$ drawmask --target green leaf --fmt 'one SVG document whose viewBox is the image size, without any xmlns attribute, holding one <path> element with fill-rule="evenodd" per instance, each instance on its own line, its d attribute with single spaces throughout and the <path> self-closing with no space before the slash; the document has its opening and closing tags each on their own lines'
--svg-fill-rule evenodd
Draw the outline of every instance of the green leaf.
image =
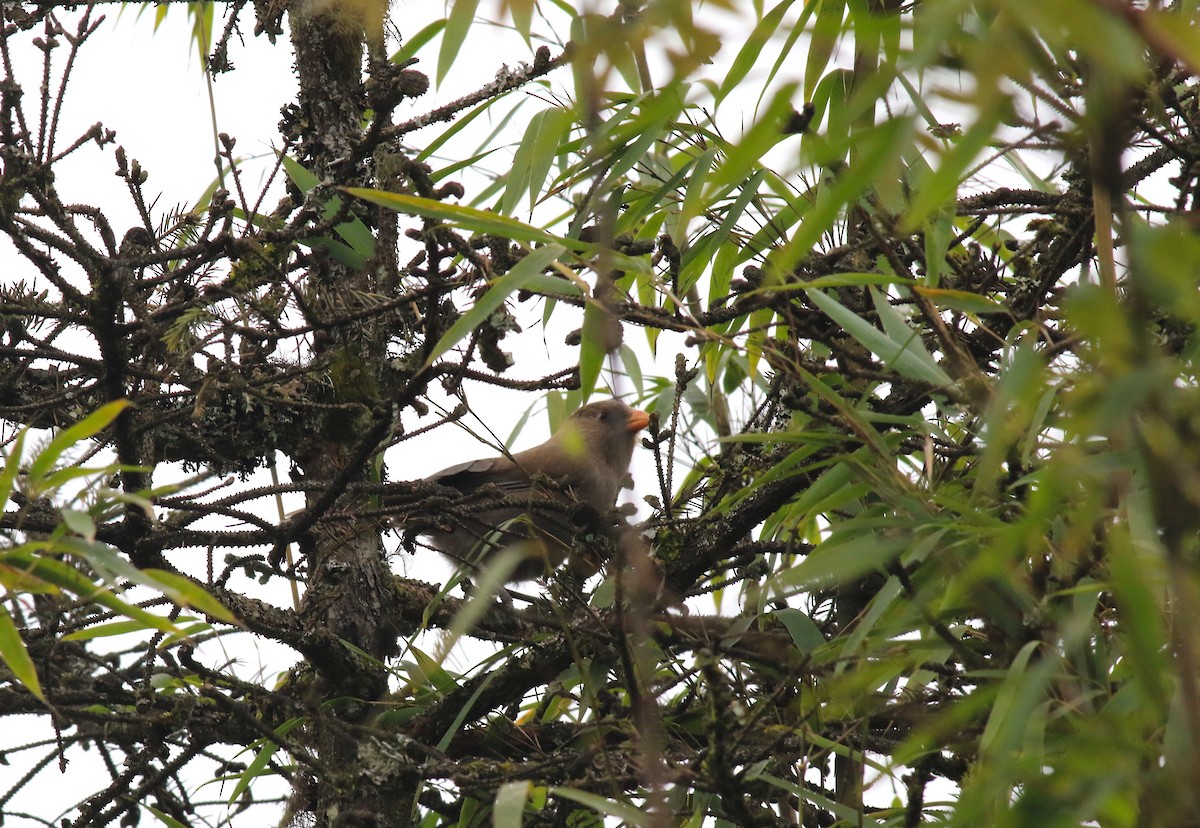
<svg viewBox="0 0 1200 828">
<path fill-rule="evenodd" d="M 800 282 L 781 284 L 770 284 L 745 292 L 741 295 L 748 296 L 769 293 L 783 293 L 842 287 L 885 286 L 892 285 L 913 286 L 913 280 L 895 275 L 871 272 L 845 272 L 817 277 Z"/>
<path fill-rule="evenodd" d="M 756 374 L 763 349 L 768 337 L 767 327 L 775 315 L 775 310 L 771 307 L 755 309 L 749 316 L 749 330 L 746 341 L 747 365 L 749 374 Z"/>
<path fill-rule="evenodd" d="M 407 38 L 403 45 L 391 58 L 391 62 L 397 65 L 402 65 L 416 56 L 417 52 L 445 28 L 446 20 L 441 17 L 426 26 L 414 35 Z"/>
<path fill-rule="evenodd" d="M 62 640 L 82 641 L 138 633 L 145 631 L 145 625 L 139 621 L 123 620 L 103 624 L 99 624 L 75 631 L 62 636 Z M 177 619 L 177 623 L 184 623 L 187 619 Z"/>
<path fill-rule="evenodd" d="M 836 299 L 820 291 L 810 289 L 807 296 L 823 311 L 856 340 L 904 377 L 942 387 L 952 386 L 953 382 L 950 378 L 924 349 L 914 330 L 905 342 L 897 342 L 871 324 L 840 304 Z"/>
<path fill-rule="evenodd" d="M 436 661 L 423 651 L 416 647 L 411 647 L 410 651 L 415 659 L 417 668 L 421 677 L 427 685 L 434 688 L 444 696 L 458 689 L 460 683 L 452 676 Z"/>
<path fill-rule="evenodd" d="M 346 193 L 399 212 L 445 221 L 476 233 L 498 235 L 514 240 L 547 244 L 571 245 L 582 248 L 587 247 L 580 242 L 561 239 L 544 230 L 499 214 L 462 205 L 453 205 L 426 198 L 365 188 L 344 188 Z"/>
<path fill-rule="evenodd" d="M 1051 658 L 1042 659 L 1031 668 L 1030 662 L 1036 650 L 1045 645 L 1040 641 L 1030 641 L 1023 646 L 1013 659 L 998 691 L 979 743 L 981 756 L 993 757 L 1001 761 L 1012 756 L 1024 740 L 1026 724 L 1033 712 L 1033 708 L 1043 700 L 1055 667 L 1055 660 Z"/>
<path fill-rule="evenodd" d="M 798 651 L 804 655 L 826 644 L 825 638 L 810 616 L 798 609 L 792 608 L 784 608 L 770 613 L 786 627 Z"/>
<path fill-rule="evenodd" d="M 828 811 L 838 818 L 839 822 L 849 825 L 862 826 L 881 826 L 892 823 L 883 823 L 873 817 L 865 815 L 860 811 L 845 804 L 828 798 L 818 792 L 815 788 L 807 786 L 802 787 L 792 782 L 764 773 L 757 776 L 760 780 L 783 790 L 788 791 L 803 801 L 811 802 L 818 807 Z"/>
<path fill-rule="evenodd" d="M 682 206 L 677 220 L 682 233 L 686 233 L 688 227 L 692 220 L 710 206 L 710 199 L 704 198 L 710 194 L 705 192 L 705 186 L 720 148 L 714 144 L 705 150 L 694 160 L 686 185 Z"/>
<path fill-rule="evenodd" d="M 108 403 L 66 429 L 60 431 L 38 455 L 30 465 L 27 476 L 32 485 L 41 482 L 67 449 L 92 437 L 112 423 L 129 404 L 127 400 L 117 400 Z"/>
<path fill-rule="evenodd" d="M 929 287 L 914 285 L 911 289 L 916 293 L 929 299 L 940 307 L 948 308 L 970 314 L 982 315 L 987 314 L 1010 314 L 1009 309 L 981 295 L 965 291 Z"/>
<path fill-rule="evenodd" d="M 189 828 L 186 824 L 180 821 L 160 810 L 143 802 L 137 803 L 149 812 L 162 823 L 170 828 Z"/>
<path fill-rule="evenodd" d="M 494 828 L 520 828 L 525 807 L 533 784 L 527 780 L 516 781 L 504 783 L 497 791 L 492 815 Z"/>
<path fill-rule="evenodd" d="M 105 543 L 73 538 L 64 538 L 59 545 L 86 560 L 112 583 L 123 579 L 157 590 L 180 606 L 190 606 L 223 621 L 235 622 L 233 615 L 202 588 L 194 582 L 182 576 L 159 569 L 139 569 L 123 557 L 116 549 Z"/>
<path fill-rule="evenodd" d="M 560 276 L 544 273 L 538 273 L 529 279 L 522 289 L 529 291 L 544 294 L 574 297 L 583 296 L 583 289 L 575 282 Z"/>
<path fill-rule="evenodd" d="M 866 612 L 860 614 L 858 622 L 854 624 L 848 635 L 842 636 L 841 657 L 850 660 L 860 651 L 860 647 L 873 630 L 890 605 L 903 593 L 898 579 L 894 576 L 889 578 L 872 599 Z"/>
<path fill-rule="evenodd" d="M 531 28 L 534 9 L 536 4 L 536 0 L 508 0 L 508 7 L 514 27 L 523 38 L 528 46 L 531 42 Z"/>
<path fill-rule="evenodd" d="M 453 6 L 447 19 L 437 66 L 437 84 L 442 83 L 454 62 L 474 20 L 479 0 L 453 0 Z"/>
<path fill-rule="evenodd" d="M 818 3 L 805 3 L 817 6 L 816 18 L 813 24 L 811 38 L 804 72 L 805 84 L 804 96 L 810 101 L 814 96 L 814 88 L 823 76 L 840 38 L 845 10 L 845 0 L 822 0 Z"/>
<path fill-rule="evenodd" d="M 577 802 L 605 815 L 621 820 L 627 825 L 637 827 L 648 826 L 653 823 L 652 817 L 640 809 L 628 803 L 614 801 L 593 793 L 569 787 L 554 787 L 549 790 L 550 795 Z"/>
<path fill-rule="evenodd" d="M 45 475 L 41 480 L 40 491 L 46 491 L 57 489 L 72 481 L 85 478 L 94 478 L 101 475 L 110 475 L 122 469 L 119 463 L 104 467 L 87 467 L 67 466 L 58 468 Z"/>
<path fill-rule="evenodd" d="M 1117 526 L 1111 532 L 1106 550 L 1111 566 L 1111 588 L 1125 620 L 1123 627 L 1124 648 L 1132 672 L 1142 686 L 1151 705 L 1166 709 L 1172 693 L 1169 641 L 1170 637 L 1159 602 L 1165 590 L 1164 576 L 1152 551 L 1154 541 L 1149 538 L 1133 538 L 1127 526 Z M 1148 505 L 1139 510 L 1135 501 L 1131 522 L 1135 526 L 1153 527 L 1152 518 L 1136 512 L 1148 511 Z M 1156 534 L 1157 528 L 1144 529 L 1144 535 Z"/>
<path fill-rule="evenodd" d="M 482 325 L 510 294 L 523 288 L 561 255 L 565 252 L 564 248 L 556 244 L 550 244 L 534 251 L 523 258 L 507 273 L 496 280 L 476 302 L 474 306 L 462 315 L 441 338 L 433 348 L 425 362 L 426 367 L 430 365 L 469 333 Z"/>
<path fill-rule="evenodd" d="M 761 56 L 763 48 L 770 40 L 779 27 L 784 16 L 793 4 L 794 0 L 783 0 L 758 22 L 753 30 L 745 40 L 737 55 L 727 69 L 715 97 L 714 104 L 718 106 L 733 90 L 738 89 L 740 84 Z"/>
<path fill-rule="evenodd" d="M 682 293 L 687 293 L 714 259 L 723 258 L 727 261 L 730 254 L 722 255 L 725 250 L 730 250 L 734 259 L 742 258 L 736 245 L 727 245 L 730 236 L 743 216 L 749 204 L 757 195 L 765 174 L 764 170 L 757 170 L 745 181 L 738 185 L 738 198 L 730 205 L 720 223 L 714 231 L 701 237 L 699 241 L 684 254 L 682 270 L 680 276 L 680 289 Z M 717 268 L 714 264 L 711 278 L 724 280 L 723 285 L 710 283 L 710 297 L 728 296 L 728 286 L 732 271 L 732 265 L 726 265 L 719 277 Z M 708 204 L 698 204 L 696 210 L 709 209 Z"/>
<path fill-rule="evenodd" d="M 227 802 L 230 805 L 234 805 L 255 779 L 266 774 L 266 769 L 271 757 L 279 750 L 279 745 L 273 741 L 265 739 L 258 742 L 259 748 L 254 758 L 243 773 L 239 777 Z M 295 717 L 286 721 L 273 731 L 281 739 L 306 719 L 302 717 Z"/>
<path fill-rule="evenodd" d="M 626 146 L 623 152 L 616 156 L 616 160 L 609 169 L 606 177 L 608 181 L 614 181 L 637 165 L 645 162 L 652 146 L 658 141 L 667 130 L 668 121 L 659 121 L 652 124 L 647 124 L 642 130 L 635 134 L 634 140 Z"/>
<path fill-rule="evenodd" d="M 95 540 L 96 525 L 88 513 L 73 509 L 64 508 L 59 511 L 64 525 L 71 531 L 89 540 Z"/>
<path fill-rule="evenodd" d="M 537 113 L 531 118 L 523 138 L 514 156 L 511 169 L 506 178 L 506 188 L 499 207 L 501 213 L 507 215 L 515 209 L 523 194 L 528 193 L 529 206 L 531 210 L 540 194 L 563 137 L 574 122 L 574 114 L 560 106 Z"/>
<path fill-rule="evenodd" d="M 1194 18 L 1190 18 L 1186 12 L 1181 14 L 1178 10 L 1165 10 L 1154 8 L 1149 8 L 1140 11 L 1138 18 L 1144 27 L 1152 33 L 1158 45 L 1166 46 L 1172 57 L 1185 64 L 1194 75 L 1200 74 L 1200 32 L 1196 27 Z"/>
<path fill-rule="evenodd" d="M 469 598 L 454 616 L 447 630 L 447 636 L 439 645 L 446 651 L 463 636 L 468 634 L 492 607 L 494 598 L 504 593 L 504 586 L 523 559 L 522 551 L 515 546 L 510 546 L 488 555 L 487 566 L 479 568 L 479 577 L 475 579 Z"/>
<path fill-rule="evenodd" d="M 465 130 L 481 115 L 488 111 L 498 101 L 507 96 L 508 92 L 498 97 L 489 98 L 476 106 L 465 115 L 461 115 L 445 130 L 429 141 L 418 154 L 415 160 L 425 162 L 434 157 L 442 147 L 457 135 Z M 476 153 L 481 153 L 485 144 L 481 144 Z M 514 106 L 512 111 L 516 112 L 520 107 Z M 502 121 L 507 122 L 506 118 Z"/>
<path fill-rule="evenodd" d="M 819 545 L 803 560 L 793 567 L 780 573 L 776 579 L 781 586 L 808 591 L 815 589 L 826 589 L 836 585 L 851 583 L 869 573 L 879 570 L 892 561 L 904 550 L 899 538 L 880 536 L 869 532 L 845 537 L 835 536 Z"/>
<path fill-rule="evenodd" d="M 69 564 L 40 555 L 33 554 L 28 548 L 16 548 L 0 553 L 0 560 L 12 566 L 25 570 L 36 577 L 76 595 L 83 601 L 98 604 L 142 623 L 145 627 L 168 633 L 178 632 L 177 627 L 169 620 L 152 614 L 137 606 L 123 601 L 110 591 L 97 585 Z M 65 539 L 60 545 L 69 548 L 85 545 L 80 539 L 76 545 L 69 544 L 70 539 Z"/>
<path fill-rule="evenodd" d="M 14 676 L 35 696 L 42 701 L 46 700 L 37 675 L 36 670 L 18 630 L 13 620 L 3 605 L 0 605 L 0 656 Z"/>
<path fill-rule="evenodd" d="M 339 262 L 358 269 L 362 268 L 374 253 L 374 235 L 358 217 L 352 218 L 335 226 L 334 231 L 347 243 L 348 248 L 333 240 L 323 237 L 315 237 L 302 240 L 304 244 L 325 246 Z M 303 192 L 307 193 L 319 184 L 320 180 L 298 162 L 286 155 L 281 155 L 281 161 L 288 175 Z M 325 202 L 322 213 L 323 219 L 330 219 L 342 209 L 342 203 L 340 197 L 332 196 Z"/>
<path fill-rule="evenodd" d="M 911 183 L 912 198 L 903 226 L 913 228 L 920 227 L 929 214 L 944 207 L 952 209 L 960 182 L 964 179 L 967 169 L 984 149 L 988 147 L 1005 112 L 1002 107 L 993 106 L 982 111 L 980 116 L 941 158 L 941 163 L 933 174 Z"/>
<path fill-rule="evenodd" d="M 580 390 L 584 400 L 588 399 L 594 389 L 600 374 L 606 354 L 604 347 L 605 332 L 609 327 L 610 313 L 596 301 L 589 301 L 584 310 L 584 320 L 581 334 L 580 355 Z"/>
<path fill-rule="evenodd" d="M 903 146 L 911 142 L 912 123 L 910 118 L 898 117 L 869 128 L 856 130 L 853 144 L 856 154 L 855 162 L 838 174 L 830 185 L 817 188 L 815 203 L 803 213 L 803 220 L 782 251 L 776 254 L 776 266 L 783 272 L 790 271 L 795 262 L 810 252 L 824 234 L 830 230 L 847 205 L 856 202 L 888 168 L 893 165 Z"/>
<path fill-rule="evenodd" d="M 794 111 L 790 100 L 796 89 L 796 83 L 788 83 L 779 89 L 765 111 L 736 144 L 732 145 L 727 151 L 724 161 L 712 175 L 711 186 L 716 190 L 744 180 L 749 172 L 760 166 L 763 157 L 769 150 L 786 137 L 781 130 L 784 119 Z"/>
<path fill-rule="evenodd" d="M 24 443 L 27 431 L 23 429 L 18 433 L 10 451 L 5 456 L 4 468 L 0 471 L 0 513 L 4 510 L 14 487 L 15 480 L 20 470 L 23 454 Z"/>
<path fill-rule="evenodd" d="M 558 107 L 547 111 L 544 116 L 542 126 L 536 136 L 530 161 L 529 184 L 530 208 L 537 202 L 555 159 L 575 122 L 574 112 L 570 109 Z"/>
<path fill-rule="evenodd" d="M 237 619 L 228 609 L 221 604 L 199 584 L 184 576 L 159 569 L 147 568 L 139 571 L 148 578 L 147 585 L 157 589 L 178 605 L 190 607 L 216 619 L 230 623 L 236 623 Z"/>
<path fill-rule="evenodd" d="M 30 573 L 26 568 L 19 566 L 15 567 L 8 565 L 0 556 L 0 584 L 9 590 L 15 592 L 43 594 L 57 594 L 61 592 L 57 587 Z M 29 545 L 20 545 L 14 549 L 27 549 Z"/>
</svg>

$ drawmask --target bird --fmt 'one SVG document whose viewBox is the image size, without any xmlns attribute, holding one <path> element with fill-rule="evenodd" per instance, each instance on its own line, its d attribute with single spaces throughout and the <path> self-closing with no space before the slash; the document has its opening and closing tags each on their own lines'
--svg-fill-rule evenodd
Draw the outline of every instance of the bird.
<svg viewBox="0 0 1200 828">
<path fill-rule="evenodd" d="M 457 525 L 423 531 L 432 546 L 454 561 L 481 568 L 505 550 L 515 550 L 516 564 L 505 580 L 510 583 L 531 580 L 558 568 L 566 560 L 571 571 L 585 578 L 598 570 L 601 562 L 573 548 L 578 528 L 572 518 L 593 508 L 593 518 L 610 513 L 627 476 L 638 433 L 649 424 L 649 414 L 614 398 L 585 405 L 576 410 L 545 443 L 510 455 L 476 460 L 451 466 L 425 478 L 424 482 L 437 484 L 461 494 L 479 493 L 485 487 L 496 486 L 495 500 L 505 500 L 504 504 L 484 505 L 478 514 L 456 513 Z"/>
</svg>

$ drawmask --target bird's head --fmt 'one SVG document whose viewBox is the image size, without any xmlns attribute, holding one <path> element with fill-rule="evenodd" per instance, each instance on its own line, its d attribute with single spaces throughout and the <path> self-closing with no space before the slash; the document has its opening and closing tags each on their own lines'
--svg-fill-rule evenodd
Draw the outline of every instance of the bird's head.
<svg viewBox="0 0 1200 828">
<path fill-rule="evenodd" d="M 555 434 L 552 442 L 556 444 L 556 448 L 575 463 L 593 464 L 607 472 L 623 475 L 628 468 L 639 431 L 649 424 L 649 415 L 644 411 L 632 409 L 622 401 L 613 399 L 585 405 L 574 412 Z"/>
</svg>

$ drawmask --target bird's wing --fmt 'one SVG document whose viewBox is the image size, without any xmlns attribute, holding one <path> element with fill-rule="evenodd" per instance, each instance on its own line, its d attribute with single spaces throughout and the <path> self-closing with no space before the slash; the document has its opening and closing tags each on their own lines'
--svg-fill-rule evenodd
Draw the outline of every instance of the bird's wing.
<svg viewBox="0 0 1200 828">
<path fill-rule="evenodd" d="M 468 492 L 488 484 L 493 484 L 506 491 L 525 491 L 530 487 L 529 477 L 508 458 L 499 457 L 471 461 L 451 466 L 425 478 L 426 481 L 454 488 L 463 492 Z"/>
</svg>

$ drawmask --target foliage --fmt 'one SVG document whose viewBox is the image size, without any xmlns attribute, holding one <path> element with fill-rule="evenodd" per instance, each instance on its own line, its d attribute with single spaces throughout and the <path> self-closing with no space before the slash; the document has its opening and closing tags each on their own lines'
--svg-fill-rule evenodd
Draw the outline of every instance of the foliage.
<svg viewBox="0 0 1200 828">
<path fill-rule="evenodd" d="M 81 137 L 55 134 L 74 54 L 98 35 L 92 10 L 5 6 L 0 58 L 39 49 L 48 69 L 0 86 L 0 227 L 20 259 L 0 294 L 0 412 L 7 440 L 0 547 L 0 715 L 43 714 L 57 738 L 5 743 L 5 753 L 39 756 L 0 793 L 0 810 L 93 746 L 109 775 L 67 813 L 69 825 L 135 824 L 142 809 L 173 826 L 220 822 L 290 789 L 282 821 L 297 825 L 920 825 L 1183 825 L 1195 822 L 1200 769 L 1200 455 L 1199 242 L 1192 219 L 1200 176 L 1200 39 L 1195 2 L 1134 4 L 1113 0 L 782 0 L 775 4 L 620 2 L 603 14 L 557 0 L 454 1 L 443 19 L 417 30 L 378 2 L 254 4 L 256 34 L 292 44 L 300 90 L 282 116 L 270 212 L 249 186 L 232 137 L 218 136 L 224 178 L 194 211 L 161 212 L 144 193 L 145 174 L 100 124 Z M 653 512 L 639 525 L 577 538 L 609 566 L 584 584 L 564 571 L 509 595 L 486 573 L 456 572 L 444 587 L 394 572 L 399 556 L 428 572 L 420 532 L 487 505 L 488 492 L 457 502 L 427 483 L 403 481 L 406 450 L 474 410 L 484 421 L 495 388 L 543 399 L 553 421 L 594 394 L 623 392 L 654 413 L 638 484 Z M 414 59 L 449 85 L 476 39 L 511 28 L 528 54 L 472 93 L 404 120 L 431 84 Z M 64 201 L 55 177 L 65 159 L 85 153 L 115 165 L 141 220 L 121 238 L 101 207 Z M 208 70 L 233 71 L 227 50 L 251 9 L 191 4 Z M 234 636 L 285 646 L 296 663 L 274 685 L 213 646 Z M 523 344 L 575 328 L 542 365 Z M 270 514 L 281 495 L 305 496 L 299 512 Z M 291 479 L 259 482 L 284 457 Z M 55 434 L 30 460 L 26 446 L 37 433 Z M 223 785 L 216 802 L 197 799 L 206 782 Z M 477 582 L 464 599 L 450 592 L 468 574 Z M 155 592 L 144 606 L 125 594 L 135 586 Z M 207 618 L 184 627 L 183 605 Z"/>
</svg>

